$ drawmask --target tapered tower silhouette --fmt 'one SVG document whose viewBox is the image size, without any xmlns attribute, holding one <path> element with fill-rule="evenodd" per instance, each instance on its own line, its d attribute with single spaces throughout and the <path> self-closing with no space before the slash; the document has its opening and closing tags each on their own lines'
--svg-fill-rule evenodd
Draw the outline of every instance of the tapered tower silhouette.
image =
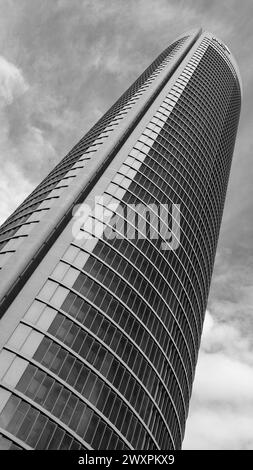
<svg viewBox="0 0 253 470">
<path fill-rule="evenodd" d="M 0 232 L 0 449 L 180 449 L 183 438 L 226 192 L 241 105 L 241 81 L 235 61 L 226 45 L 211 34 L 197 30 L 181 36 L 161 53 L 158 57 L 4 223 Z"/>
</svg>

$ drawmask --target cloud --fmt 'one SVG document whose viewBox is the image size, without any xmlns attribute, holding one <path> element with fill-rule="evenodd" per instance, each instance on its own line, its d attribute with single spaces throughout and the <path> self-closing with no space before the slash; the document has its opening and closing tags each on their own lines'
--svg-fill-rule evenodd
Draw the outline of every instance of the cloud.
<svg viewBox="0 0 253 470">
<path fill-rule="evenodd" d="M 28 90 L 28 86 L 20 70 L 13 64 L 8 61 L 4 57 L 0 56 L 0 103 L 2 102 L 4 105 L 11 104 L 15 98 L 23 94 Z"/>
<path fill-rule="evenodd" d="M 229 9 L 224 2 L 204 2 L 156 0 L 155 5 L 153 0 L 101 0 L 96 2 L 88 0 L 59 0 L 55 3 L 48 0 L 23 0 L 14 4 L 10 1 L 0 2 L 0 41 L 2 53 L 10 63 L 17 64 L 29 83 L 29 90 L 21 97 L 13 101 L 7 112 L 10 146 L 15 146 L 19 158 L 15 156 L 15 164 L 21 167 L 24 177 L 35 185 L 66 153 L 110 106 L 153 59 L 178 35 L 184 31 L 200 25 L 229 40 L 233 38 L 236 22 L 242 18 L 235 13 L 235 1 Z M 42 146 L 40 151 L 34 155 L 37 164 L 31 165 L 32 156 L 23 143 L 32 136 L 31 142 L 36 137 L 31 129 L 36 129 L 35 134 L 41 134 L 45 143 L 45 154 Z M 233 45 L 237 49 L 241 43 L 244 48 L 247 41 L 237 38 Z M 245 27 L 240 34 L 245 35 Z M 43 163 L 38 160 L 43 157 Z"/>
<path fill-rule="evenodd" d="M 184 440 L 183 450 L 253 450 L 253 440 L 252 433 L 253 417 L 248 409 L 249 413 L 243 414 L 237 410 L 231 410 L 227 411 L 225 407 L 214 410 L 199 408 L 193 412 L 190 418 L 187 430 L 187 439 Z"/>
<path fill-rule="evenodd" d="M 201 348 L 197 367 L 193 393 L 186 430 L 186 434 L 182 449 L 253 449 L 253 359 L 252 346 L 248 338 L 241 334 L 235 326 L 216 319 L 207 311 L 203 331 Z"/>
<path fill-rule="evenodd" d="M 45 139 L 41 130 L 28 123 L 24 132 L 17 140 L 10 138 L 10 132 L 11 126 L 6 117 L 6 113 L 0 109 L 0 122 L 1 126 L 0 149 L 0 163 L 1 167 L 0 180 L 0 196 L 1 200 L 0 211 L 0 221 L 4 221 L 9 215 L 24 199 L 34 188 L 33 178 L 28 177 L 36 172 L 39 179 L 48 172 L 50 157 L 52 161 L 51 165 L 53 166 L 53 161 L 55 157 L 54 150 L 50 143 Z M 21 157 L 25 154 L 25 158 Z"/>
<path fill-rule="evenodd" d="M 11 211 L 17 207 L 34 187 L 33 181 L 34 181 L 33 175 L 36 174 L 39 179 L 48 173 L 50 166 L 50 160 L 52 167 L 55 161 L 55 151 L 51 142 L 46 138 L 42 129 L 34 125 L 32 117 L 29 96 L 30 88 L 28 83 L 23 76 L 22 70 L 8 60 L 4 57 L 0 55 L 0 123 L 1 127 L 0 140 L 0 162 L 2 170 L 0 176 L 1 195 L 0 220 L 4 221 Z"/>
<path fill-rule="evenodd" d="M 4 165 L 4 167 L 1 172 L 0 179 L 0 198 L 1 202 L 0 209 L 0 220 L 4 221 L 9 215 L 10 211 L 14 211 L 18 205 L 22 203 L 28 193 L 29 194 L 32 190 L 34 186 L 24 179 L 22 174 L 14 163 L 9 162 Z"/>
</svg>

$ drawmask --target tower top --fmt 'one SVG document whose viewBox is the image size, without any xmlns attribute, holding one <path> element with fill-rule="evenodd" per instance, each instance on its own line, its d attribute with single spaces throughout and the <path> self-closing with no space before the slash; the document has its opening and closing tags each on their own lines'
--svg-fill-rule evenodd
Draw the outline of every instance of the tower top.
<svg viewBox="0 0 253 470">
<path fill-rule="evenodd" d="M 216 46 L 216 47 L 219 51 L 219 52 L 223 53 L 223 57 L 228 59 L 232 66 L 233 67 L 238 79 L 240 85 L 241 95 L 243 94 L 242 80 L 238 64 L 234 56 L 228 46 L 219 38 L 214 34 L 208 31 L 203 31 L 201 35 L 208 38 L 212 41 L 212 45 Z"/>
</svg>

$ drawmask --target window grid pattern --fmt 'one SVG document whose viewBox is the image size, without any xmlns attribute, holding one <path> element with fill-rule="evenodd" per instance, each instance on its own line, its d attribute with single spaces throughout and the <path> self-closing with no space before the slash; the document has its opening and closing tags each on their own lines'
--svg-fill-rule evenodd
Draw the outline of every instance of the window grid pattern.
<svg viewBox="0 0 253 470">
<path fill-rule="evenodd" d="M 41 412 L 24 400 L 12 393 L 0 416 L 0 427 L 21 440 L 33 449 L 44 450 L 44 449 L 53 450 L 61 449 L 64 450 L 83 450 L 87 449 L 74 439 L 71 435 Z M 4 443 L 0 439 L 0 448 L 3 449 Z"/>
<path fill-rule="evenodd" d="M 175 101 L 171 104 L 171 97 L 167 97 L 166 105 L 171 106 L 167 115 L 160 109 L 150 124 L 153 128 L 148 127 L 138 142 L 106 191 L 107 196 L 106 203 L 115 202 L 119 206 L 145 201 L 145 203 L 175 201 L 175 196 L 185 205 L 182 217 L 181 233 L 186 241 L 182 243 L 181 260 L 180 253 L 170 254 L 170 261 L 162 273 L 167 271 L 167 276 L 170 280 L 170 286 L 174 287 L 177 304 L 182 297 L 182 307 L 179 314 L 174 301 L 171 311 L 178 314 L 178 321 L 183 322 L 180 326 L 185 340 L 181 352 L 189 370 L 189 364 L 185 355 L 187 342 L 192 358 L 198 347 L 203 319 L 203 313 L 206 302 L 217 239 L 219 225 L 223 207 L 227 176 L 231 159 L 234 133 L 237 122 L 240 95 L 236 83 L 231 78 L 231 72 L 218 54 L 214 56 L 208 40 L 204 40 L 179 80 L 186 80 L 183 93 L 174 91 Z M 221 75 L 225 74 L 227 81 L 220 87 L 219 95 L 215 101 L 217 112 L 206 108 L 209 99 L 203 91 L 204 73 L 209 76 L 210 64 L 213 58 L 219 65 Z M 101 267 L 93 272 L 93 277 L 105 283 L 107 294 L 113 283 L 105 267 L 108 262 L 105 249 L 100 259 Z M 224 148 L 221 144 L 222 138 L 219 128 L 225 128 L 229 105 L 231 110 L 230 149 L 225 155 Z M 197 122 L 199 108 L 203 118 L 202 125 L 205 135 L 204 145 L 200 138 L 201 128 L 194 142 L 190 117 Z M 126 281 L 132 277 L 130 271 L 122 271 L 123 267 L 118 257 L 113 266 L 115 272 L 121 272 Z M 120 252 L 127 241 L 115 239 L 107 243 Z M 90 255 L 82 270 L 94 269 L 94 259 Z M 146 253 L 144 245 L 149 246 L 149 241 L 142 242 L 136 241 L 136 246 L 141 251 Z M 175 275 L 178 271 L 184 288 L 184 293 L 177 291 L 179 282 Z M 102 241 L 97 241 L 91 251 L 98 256 Z M 92 295 L 92 283 L 86 293 L 86 298 L 96 303 Z M 199 96 L 196 109 L 189 107 L 190 100 L 195 102 L 195 95 Z M 217 87 L 220 80 L 219 75 L 214 78 L 213 90 Z M 181 314 L 192 310 L 191 321 Z M 189 109 L 188 122 L 184 117 L 183 108 Z M 207 124 L 214 120 L 213 135 Z M 200 85 L 191 79 L 194 73 L 194 78 L 201 77 Z M 219 126 L 215 120 L 217 114 L 221 120 Z M 124 293 L 123 288 L 115 284 L 120 293 Z M 134 301 L 126 296 L 125 303 Z M 79 275 L 76 285 L 80 282 L 83 275 Z M 206 184 L 204 188 L 202 174 L 205 176 Z M 173 142 L 174 129 L 178 134 Z M 156 259 L 153 264 L 161 268 Z M 164 291 L 160 291 L 160 294 L 164 301 Z M 153 161 L 152 166 L 154 177 L 149 169 Z M 115 209 L 113 222 L 111 226 L 115 225 Z M 169 192 L 171 198 L 164 199 Z M 176 341 L 178 347 L 180 343 L 177 336 Z M 158 303 L 160 314 L 162 305 Z M 172 296 L 169 290 L 168 301 Z M 100 305 L 105 309 L 106 302 Z M 117 228 L 122 231 L 118 222 Z M 140 283 L 140 291 L 144 288 Z M 195 184 L 194 191 L 190 188 Z M 147 304 L 149 298 L 145 296 Z M 122 217 L 120 210 L 118 216 Z M 88 263 L 93 263 L 91 268 Z M 171 331 L 171 325 L 167 328 Z M 138 260 L 136 266 L 140 265 Z M 138 278 L 136 271 L 134 275 Z"/>
<path fill-rule="evenodd" d="M 67 372 L 66 384 L 71 385 L 72 389 L 78 391 L 88 404 L 92 404 L 114 425 L 118 414 L 118 431 L 123 424 L 122 417 L 127 413 L 127 419 L 124 425 L 126 431 L 128 428 L 127 439 L 131 442 L 135 442 L 132 435 L 134 428 L 139 436 L 140 426 L 134 415 L 130 421 L 136 401 L 142 409 L 138 416 L 144 418 L 148 408 L 148 417 L 155 420 L 155 424 L 160 423 L 160 428 L 164 427 L 158 412 L 154 408 L 152 412 L 151 400 L 143 396 L 137 381 L 132 380 L 129 386 L 131 413 L 121 398 L 116 396 L 116 392 L 115 385 L 122 381 L 121 390 L 126 389 L 122 384 L 127 385 L 126 379 L 129 379 L 129 373 L 121 376 L 124 372 L 119 360 L 114 360 L 110 350 L 103 343 L 101 348 L 99 342 L 94 340 L 94 336 L 88 334 L 69 320 L 67 326 L 71 325 L 71 334 L 66 335 L 63 329 L 66 325 L 66 320 L 64 323 L 64 317 L 59 314 L 50 328 L 44 339 L 41 334 L 41 342 L 40 346 L 34 355 L 33 358 L 62 379 Z M 55 331 L 55 324 L 58 328 L 59 321 L 62 321 L 63 325 L 57 329 L 55 334 L 56 338 L 52 338 L 52 331 Z M 112 405 L 116 397 L 117 407 L 112 412 Z M 156 385 L 151 376 L 150 381 L 155 389 Z M 75 336 L 69 341 L 71 335 L 74 330 Z M 73 356 L 77 359 L 73 366 Z M 147 435 L 147 441 L 153 440 Z M 64 363 L 64 371 L 62 368 L 62 360 Z M 24 384 L 28 382 L 24 377 Z M 101 373 L 106 370 L 105 376 Z M 86 366 L 81 366 L 83 361 Z M 56 351 L 56 358 L 53 357 Z M 113 375 L 117 373 L 117 378 Z M 23 354 L 24 348 L 21 349 Z M 89 374 L 90 369 L 93 371 Z M 44 353 L 46 347 L 46 353 Z"/>
<path fill-rule="evenodd" d="M 113 307 L 114 312 L 113 316 L 115 322 L 123 331 L 129 337 L 134 341 L 142 354 L 144 353 L 160 373 L 160 381 L 162 375 L 164 378 L 164 383 L 169 384 L 169 375 L 172 370 L 177 382 L 177 386 L 174 399 L 178 398 L 177 408 L 185 405 L 180 400 L 182 393 L 174 368 L 167 361 L 168 356 L 172 349 L 175 348 L 175 343 L 169 342 L 167 336 L 168 332 L 156 316 L 156 311 L 148 309 L 143 300 L 146 287 L 142 280 L 146 278 L 147 284 L 153 295 L 156 295 L 154 285 L 149 281 L 144 272 L 145 268 L 143 264 L 142 270 L 136 269 L 136 265 L 127 258 L 125 256 L 122 249 L 120 251 L 105 241 L 99 240 L 90 257 L 88 258 L 89 247 L 83 249 L 85 254 L 88 259 L 83 267 L 83 271 L 87 273 L 91 279 L 103 279 L 104 282 L 95 288 L 99 290 L 104 283 L 107 287 L 102 289 L 104 306 L 107 298 L 108 306 Z M 131 294 L 137 294 L 135 300 L 136 304 L 136 308 L 129 304 L 127 309 L 127 296 L 126 292 L 122 295 L 123 301 L 120 305 L 113 294 L 118 294 L 114 286 L 118 282 L 122 282 L 122 279 L 127 286 L 131 288 Z M 99 306 L 99 296 L 95 299 L 87 298 L 91 305 L 95 305 Z M 186 376 L 184 393 L 189 394 L 189 383 Z M 78 266 L 79 262 L 79 255 L 71 262 L 72 266 Z M 132 249 L 132 256 L 137 256 L 140 254 Z M 94 322 L 92 328 L 98 325 L 98 317 Z M 74 310 L 74 315 L 76 314 L 74 304 L 71 305 Z M 168 388 L 173 391 L 174 387 L 172 385 Z M 99 314 L 100 322 L 104 320 Z M 106 310 L 104 309 L 102 314 L 106 315 Z M 166 353 L 162 350 L 166 348 Z M 141 292 L 141 283 L 142 287 L 143 292 Z M 106 318 L 110 319 L 109 314 Z M 149 334 L 153 331 L 154 335 Z M 106 276 L 106 284 L 104 281 Z M 79 316 L 82 315 L 80 311 Z"/>
<path fill-rule="evenodd" d="M 128 389 L 127 398 L 134 412 L 143 422 L 147 422 L 152 429 L 159 437 L 161 445 L 165 448 L 172 443 L 166 437 L 166 419 L 158 415 L 160 411 L 151 397 L 159 398 L 164 415 L 169 412 L 165 392 L 152 372 L 146 365 L 138 352 L 133 350 L 123 337 L 117 336 L 118 332 L 110 325 L 106 338 L 101 343 L 101 330 L 96 342 L 93 332 L 89 334 L 70 320 L 65 320 L 63 315 L 57 315 L 53 322 L 49 327 L 47 337 L 43 339 L 42 333 L 36 337 L 23 325 L 19 326 L 7 346 L 12 348 L 12 343 L 16 343 L 17 336 L 27 337 L 19 352 L 23 354 L 28 350 L 30 343 L 41 342 L 33 357 L 38 362 L 52 371 L 59 377 L 64 379 L 85 398 L 95 405 L 113 424 L 119 412 L 117 429 L 124 425 L 130 442 L 136 443 L 136 437 L 133 432 L 136 428 L 136 436 L 141 435 L 140 426 L 135 416 L 132 416 L 124 402 L 125 398 L 116 400 L 117 407 L 112 411 L 113 398 L 117 395 L 117 387 L 120 383 L 121 394 Z M 120 359 L 124 351 L 131 354 L 131 360 L 127 361 L 128 370 L 122 366 Z M 139 379 L 146 374 L 145 384 L 151 388 L 152 395 L 148 393 L 144 394 Z M 147 446 L 152 445 L 152 439 L 147 434 L 145 442 Z M 81 365 L 80 359 L 92 368 L 93 373 L 89 374 L 89 368 Z M 117 351 L 118 357 L 113 356 L 113 347 L 118 344 Z M 28 378 L 26 374 L 22 380 L 24 384 L 28 385 Z M 45 319 L 48 315 L 48 308 L 42 315 Z M 131 365 L 133 366 L 135 380 L 131 375 Z M 107 384 L 103 387 L 103 380 L 104 376 L 107 380 Z M 56 343 L 50 340 L 53 334 L 56 339 Z M 113 384 L 113 391 L 108 388 L 108 384 Z M 127 418 L 122 422 L 122 417 L 127 413 Z M 71 354 L 67 354 L 64 349 L 64 345 Z M 89 318 L 95 313 L 90 311 Z M 64 361 L 64 373 L 61 368 Z M 44 402 L 43 407 L 48 408 Z M 68 297 L 65 304 L 69 303 Z M 50 397 L 54 392 L 50 391 Z M 97 315 L 97 326 L 99 320 Z M 20 391 L 27 393 L 24 389 Z M 55 412 L 50 409 L 51 414 Z M 37 397 L 32 397 L 35 401 Z M 75 356 L 78 360 L 74 361 Z"/>
<path fill-rule="evenodd" d="M 11 395 L 0 413 L 0 426 L 16 436 L 23 439 L 29 446 L 39 449 L 67 449 L 90 448 L 91 440 L 94 447 L 96 447 L 97 434 L 94 439 L 94 432 L 97 426 L 105 433 L 104 440 L 106 444 L 114 446 L 118 449 L 125 449 L 129 448 L 110 427 L 105 424 L 94 410 L 83 401 L 81 393 L 71 394 L 71 387 L 62 386 L 63 381 L 57 380 L 57 375 L 53 374 L 51 376 L 39 367 L 20 358 L 8 350 L 4 350 L 4 354 L 0 361 L 7 358 L 5 354 L 9 354 L 10 363 L 2 377 L 3 386 L 11 390 L 15 385 L 15 395 Z M 26 432 L 31 431 L 27 437 L 23 435 L 27 425 L 27 420 L 31 413 L 39 418 L 38 426 L 34 429 L 29 428 Z M 80 361 L 71 370 L 72 377 L 77 371 L 80 376 L 79 382 L 85 383 L 86 375 L 82 376 L 84 369 L 80 369 Z M 55 370 L 55 362 L 51 355 L 52 350 L 47 352 L 44 363 L 48 366 L 48 362 L 53 364 L 50 370 Z M 59 441 L 59 436 L 65 436 L 63 431 L 69 431 L 66 438 L 69 447 Z M 13 409 L 13 396 L 16 403 L 18 398 L 23 400 L 18 408 Z M 42 354 L 44 344 L 42 344 L 35 356 L 36 360 Z M 100 391 L 96 386 L 93 392 L 93 400 Z M 22 350 L 28 349 L 29 339 L 23 346 Z M 63 349 L 56 359 L 62 358 Z M 90 375 L 88 386 L 92 388 Z M 24 411 L 23 415 L 20 410 L 23 405 Z M 51 435 L 54 429 L 56 436 Z M 60 430 L 58 433 L 59 423 L 61 423 Z M 40 413 L 41 407 L 45 413 Z M 102 432 L 98 438 L 103 438 Z M 86 443 L 81 446 L 80 441 Z M 46 430 L 43 429 L 46 423 Z M 38 442 L 42 439 L 43 443 Z M 71 430 L 73 434 L 71 439 Z M 14 379 L 14 371 L 16 376 Z M 32 408 L 28 404 L 32 404 Z"/>
<path fill-rule="evenodd" d="M 0 358 L 0 375 L 3 362 L 9 366 L 2 371 L 2 382 L 5 394 L 0 411 L 0 426 L 8 431 L 4 420 L 14 418 L 15 437 L 16 433 L 13 401 L 33 409 L 40 416 L 40 404 L 51 413 L 42 417 L 55 426 L 54 430 L 65 430 L 73 445 L 76 434 L 93 448 L 177 449 L 181 446 L 198 349 L 231 163 L 240 107 L 240 93 L 239 84 L 230 65 L 208 38 L 204 38 L 111 182 L 98 205 L 114 204 L 106 224 L 94 213 L 88 217 L 83 230 L 90 235 L 90 239 L 74 241 L 69 247 L 10 339 Z M 136 216 L 133 206 L 141 202 L 146 205 L 164 204 L 170 208 L 173 203 L 180 203 L 181 214 L 180 227 L 180 244 L 176 251 L 162 250 L 163 236 L 153 240 L 135 237 L 130 240 L 125 232 L 128 210 L 132 211 L 133 221 Z M 82 408 L 83 418 L 75 428 L 69 425 L 79 403 Z M 122 236 L 103 239 L 103 232 L 108 228 Z M 91 236 L 91 223 L 100 227 L 100 236 Z M 149 215 L 149 226 L 155 228 L 155 214 L 152 208 Z M 13 378 L 13 367 L 19 370 L 19 380 Z M 160 218 L 160 227 L 165 222 Z M 40 440 L 44 431 L 40 429 Z"/>
<path fill-rule="evenodd" d="M 143 73 L 134 83 L 118 100 L 86 135 L 50 173 L 2 225 L 0 229 L 0 268 L 4 265 L 22 242 L 29 234 L 34 227 L 51 207 L 78 174 L 80 171 L 96 152 L 139 99 L 148 89 L 159 74 L 168 64 L 185 42 L 188 36 L 185 36 L 168 47 Z"/>
<path fill-rule="evenodd" d="M 22 450 L 22 447 L 21 447 L 15 443 L 11 440 L 6 437 L 5 435 L 1 434 L 0 435 L 0 449 L 3 450 Z"/>
</svg>

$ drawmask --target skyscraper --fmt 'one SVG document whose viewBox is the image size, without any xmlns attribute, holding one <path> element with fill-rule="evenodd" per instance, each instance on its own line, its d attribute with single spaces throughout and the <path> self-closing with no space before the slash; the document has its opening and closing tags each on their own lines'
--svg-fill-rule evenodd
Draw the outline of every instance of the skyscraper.
<svg viewBox="0 0 253 470">
<path fill-rule="evenodd" d="M 166 49 L 157 58 L 6 221 L 0 229 L 0 449 L 179 449 L 183 438 L 199 346 L 240 111 L 241 83 L 236 63 L 226 45 L 211 34 L 197 30 L 181 36 Z"/>
</svg>

